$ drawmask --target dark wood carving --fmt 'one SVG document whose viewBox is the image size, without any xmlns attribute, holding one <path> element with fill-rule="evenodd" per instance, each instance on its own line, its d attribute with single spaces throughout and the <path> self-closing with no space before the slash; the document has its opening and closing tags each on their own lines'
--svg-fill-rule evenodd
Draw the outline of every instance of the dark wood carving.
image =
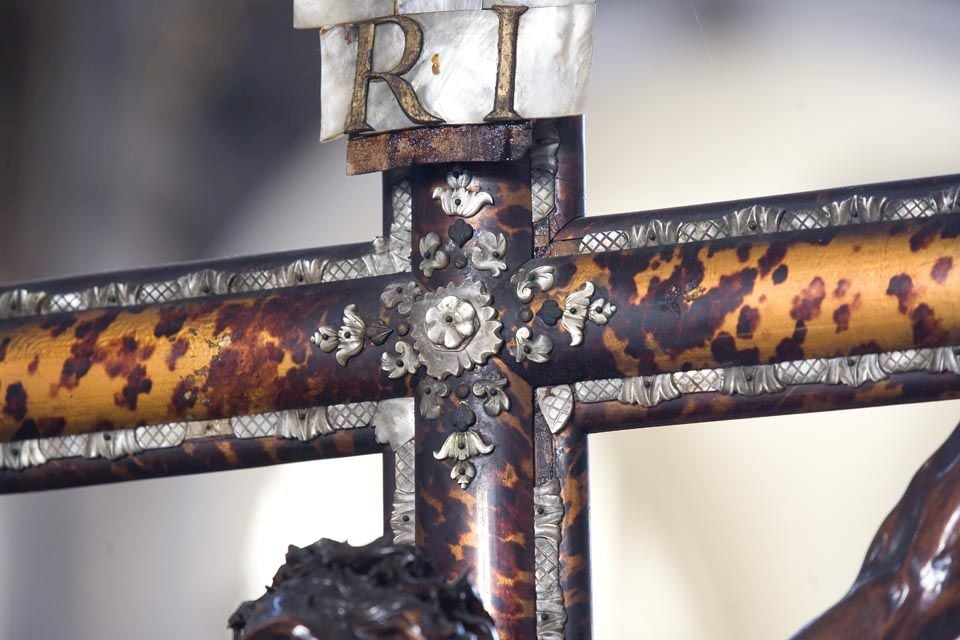
<svg viewBox="0 0 960 640">
<path fill-rule="evenodd" d="M 492 620 L 466 578 L 450 582 L 435 571 L 415 546 L 393 546 L 385 538 L 366 546 L 356 547 L 324 539 L 306 548 L 289 547 L 284 566 L 280 568 L 266 594 L 257 600 L 244 603 L 229 619 L 235 640 L 334 640 L 375 639 L 420 640 L 491 640 L 498 638 Z"/>
<path fill-rule="evenodd" d="M 913 478 L 904 496 L 884 522 L 871 545 L 861 570 L 850 592 L 835 606 L 796 635 L 793 640 L 838 640 L 852 638 L 868 638 L 872 640 L 952 640 L 960 636 L 960 579 L 957 562 L 960 557 L 960 426 L 926 463 Z"/>
</svg>

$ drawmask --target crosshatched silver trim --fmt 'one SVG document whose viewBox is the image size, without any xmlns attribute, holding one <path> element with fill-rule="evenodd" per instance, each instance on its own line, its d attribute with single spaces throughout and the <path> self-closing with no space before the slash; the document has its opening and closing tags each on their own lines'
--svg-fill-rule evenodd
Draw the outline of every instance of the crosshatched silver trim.
<svg viewBox="0 0 960 640">
<path fill-rule="evenodd" d="M 245 439 L 271 437 L 309 441 L 336 431 L 372 427 L 378 413 L 378 402 L 363 402 L 334 406 L 242 416 L 219 420 L 170 423 L 133 429 L 20 441 L 0 444 L 0 469 L 20 470 L 40 466 L 52 461 L 79 457 L 117 459 L 146 451 L 179 447 L 186 442 L 224 436 Z M 412 400 L 404 399 L 404 403 L 413 411 Z"/>
<path fill-rule="evenodd" d="M 412 440 L 398 448 L 395 452 L 395 461 L 394 465 L 395 483 L 394 497 L 391 518 L 391 526 L 396 544 L 413 544 L 415 540 L 416 517 L 415 500 L 415 444 Z"/>
<path fill-rule="evenodd" d="M 576 401 L 586 403 L 613 401 L 649 407 L 689 394 L 715 392 L 730 395 L 755 396 L 782 392 L 787 386 L 813 384 L 843 385 L 853 387 L 883 380 L 894 374 L 913 372 L 946 373 L 960 374 L 960 347 L 944 347 L 932 349 L 918 349 L 840 358 L 799 360 L 775 364 L 701 370 L 623 379 L 606 379 L 580 382 L 573 384 Z"/>
<path fill-rule="evenodd" d="M 960 213 L 960 185 L 927 196 L 901 199 L 858 195 L 814 209 L 788 209 L 774 205 L 755 205 L 713 218 L 691 221 L 678 221 L 651 219 L 627 228 L 586 234 L 580 241 L 579 253 L 585 254 L 679 244 L 773 233 L 825 228 L 872 222 L 917 219 L 941 214 Z"/>
<path fill-rule="evenodd" d="M 556 181 L 558 169 L 558 155 L 560 143 L 560 137 L 556 120 L 539 120 L 534 123 L 533 132 L 534 145 L 531 151 L 531 181 L 532 203 L 532 219 L 534 223 L 538 223 L 553 214 L 556 210 Z"/>
<path fill-rule="evenodd" d="M 538 408 L 552 434 L 557 434 L 566 426 L 573 414 L 575 397 L 574 391 L 570 385 L 561 385 L 552 387 L 543 387 L 535 390 L 535 396 Z"/>
<path fill-rule="evenodd" d="M 0 320 L 102 308 L 164 303 L 207 296 L 262 291 L 313 284 L 346 281 L 362 278 L 410 272 L 412 225 L 412 192 L 410 182 L 403 179 L 394 185 L 392 194 L 393 220 L 388 236 L 375 238 L 369 252 L 355 258 L 341 259 L 304 258 L 269 269 L 244 271 L 224 271 L 209 269 L 188 273 L 176 279 L 139 283 L 116 282 L 79 291 L 52 294 L 41 290 L 16 289 L 0 293 Z"/>
</svg>

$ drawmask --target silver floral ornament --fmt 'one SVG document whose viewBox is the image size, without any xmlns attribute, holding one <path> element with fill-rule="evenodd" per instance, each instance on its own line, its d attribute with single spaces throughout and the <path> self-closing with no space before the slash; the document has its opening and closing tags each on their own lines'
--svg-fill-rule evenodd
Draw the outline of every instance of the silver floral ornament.
<svg viewBox="0 0 960 640">
<path fill-rule="evenodd" d="M 471 304 L 454 296 L 446 296 L 435 306 L 428 309 L 425 316 L 427 336 L 435 346 L 450 350 L 458 349 L 477 332 L 477 312 Z"/>
<path fill-rule="evenodd" d="M 503 411 L 510 409 L 510 400 L 504 389 L 508 382 L 506 378 L 500 377 L 492 380 L 482 380 L 474 383 L 472 389 L 474 396 L 483 400 L 483 407 L 486 414 L 492 417 L 496 417 Z"/>
<path fill-rule="evenodd" d="M 400 283 L 386 286 L 380 298 L 381 302 L 386 309 L 397 309 L 398 313 L 405 316 L 410 314 L 413 302 L 422 295 L 423 290 L 414 280 L 407 283 Z"/>
<path fill-rule="evenodd" d="M 470 263 L 476 270 L 489 272 L 495 277 L 500 277 L 507 266 L 504 260 L 508 245 L 506 237 L 502 234 L 495 234 L 491 232 L 484 232 L 479 235 L 470 251 Z"/>
<path fill-rule="evenodd" d="M 439 460 L 448 459 L 460 461 L 464 461 L 480 455 L 487 455 L 493 451 L 495 446 L 484 443 L 479 433 L 472 429 L 450 434 L 439 451 L 434 452 L 434 457 Z"/>
<path fill-rule="evenodd" d="M 490 306 L 491 298 L 483 289 L 481 284 L 468 278 L 460 285 L 448 285 L 426 295 L 414 304 L 410 318 L 415 349 L 429 376 L 441 380 L 451 375 L 458 376 L 465 370 L 471 370 L 477 365 L 483 364 L 502 347 L 503 341 L 498 334 L 503 325 L 496 319 L 497 311 Z"/>
<path fill-rule="evenodd" d="M 83 454 L 87 459 L 104 458 L 114 460 L 139 453 L 143 450 L 136 438 L 135 431 L 131 429 L 112 432 L 90 434 L 86 443 Z"/>
<path fill-rule="evenodd" d="M 594 285 L 588 281 L 581 289 L 567 296 L 564 307 L 561 323 L 571 336 L 571 346 L 577 346 L 583 343 L 583 332 L 588 313 L 591 298 L 594 292 Z"/>
<path fill-rule="evenodd" d="M 335 351 L 339 344 L 338 329 L 330 326 L 321 326 L 314 334 L 311 339 L 311 342 L 325 353 L 329 353 Z"/>
<path fill-rule="evenodd" d="M 336 350 L 336 359 L 341 366 L 345 367 L 350 359 L 362 352 L 364 345 L 366 329 L 366 324 L 358 313 L 356 305 L 352 304 L 345 308 L 343 317 L 342 326 L 338 329 L 328 326 L 321 326 L 311 338 L 311 342 L 327 354 Z"/>
<path fill-rule="evenodd" d="M 456 432 L 449 435 L 439 451 L 433 453 L 435 459 L 440 460 L 449 459 L 457 462 L 451 472 L 451 478 L 457 481 L 461 488 L 466 489 L 476 474 L 475 466 L 468 460 L 483 455 L 488 455 L 495 449 L 495 445 L 485 443 L 476 431 L 469 429 L 462 432 Z"/>
<path fill-rule="evenodd" d="M 548 362 L 550 358 L 550 354 L 553 348 L 553 343 L 549 336 L 545 335 L 540 335 L 534 338 L 531 331 L 528 327 L 522 327 L 516 333 L 515 340 L 514 355 L 517 362 L 521 363 L 527 360 L 540 364 Z"/>
<path fill-rule="evenodd" d="M 586 282 L 581 288 L 569 295 L 566 299 L 561 321 L 563 326 L 571 336 L 571 346 L 579 346 L 583 341 L 583 335 L 585 324 L 588 319 L 598 325 L 606 325 L 617 310 L 616 306 L 607 302 L 602 297 L 591 303 L 595 291 L 595 287 L 592 282 Z"/>
<path fill-rule="evenodd" d="M 439 235 L 435 232 L 430 232 L 420 240 L 420 249 L 421 259 L 420 268 L 425 276 L 430 277 L 436 270 L 442 270 L 448 266 L 449 262 L 449 256 L 442 248 L 442 243 Z"/>
<path fill-rule="evenodd" d="M 617 310 L 616 306 L 607 302 L 603 298 L 599 298 L 591 304 L 588 310 L 588 318 L 594 323 L 600 326 L 606 325 Z"/>
<path fill-rule="evenodd" d="M 494 204 L 494 200 L 491 195 L 480 190 L 480 185 L 469 173 L 455 168 L 447 177 L 447 186 L 435 188 L 433 198 L 439 201 L 444 212 L 449 216 L 457 216 L 468 218 L 477 215 L 485 206 Z"/>
<path fill-rule="evenodd" d="M 420 388 L 420 401 L 419 408 L 421 416 L 431 420 L 439 418 L 443 412 L 443 399 L 449 396 L 450 390 L 447 384 L 439 381 L 423 382 Z"/>
<path fill-rule="evenodd" d="M 343 324 L 338 332 L 339 345 L 337 350 L 336 359 L 341 366 L 345 366 L 351 358 L 359 354 L 363 350 L 366 325 L 358 314 L 356 305 L 350 305 L 344 310 Z"/>
<path fill-rule="evenodd" d="M 520 269 L 511 277 L 511 283 L 515 284 L 517 296 L 520 301 L 526 303 L 532 301 L 535 291 L 548 292 L 555 286 L 555 269 L 553 266 L 545 265 L 530 270 Z"/>
<path fill-rule="evenodd" d="M 419 366 L 419 361 L 412 347 L 404 341 L 398 341 L 395 348 L 395 353 L 384 353 L 381 358 L 381 367 L 383 371 L 387 373 L 390 379 L 398 379 L 403 377 L 408 374 L 415 374 Z"/>
</svg>

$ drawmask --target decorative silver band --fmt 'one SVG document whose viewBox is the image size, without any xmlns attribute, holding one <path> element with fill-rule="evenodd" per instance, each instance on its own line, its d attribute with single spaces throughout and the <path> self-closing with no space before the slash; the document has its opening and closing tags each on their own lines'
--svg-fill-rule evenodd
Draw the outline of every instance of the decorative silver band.
<svg viewBox="0 0 960 640">
<path fill-rule="evenodd" d="M 919 372 L 960 374 L 960 347 L 910 350 L 841 358 L 800 360 L 776 364 L 700 370 L 625 379 L 608 379 L 574 383 L 576 401 L 587 403 L 614 401 L 651 407 L 687 394 L 712 392 L 725 394 L 754 396 L 777 393 L 792 385 L 822 384 L 858 387 L 869 382 L 879 382 L 897 373 Z"/>
<path fill-rule="evenodd" d="M 411 440 L 398 448 L 395 453 L 394 471 L 395 475 L 395 486 L 391 523 L 395 544 L 414 544 L 415 538 L 415 443 Z"/>
<path fill-rule="evenodd" d="M 555 120 L 539 120 L 534 122 L 533 133 L 534 144 L 531 153 L 532 220 L 535 224 L 547 218 L 556 211 L 556 181 L 558 170 L 558 158 L 560 142 L 559 130 Z"/>
<path fill-rule="evenodd" d="M 960 212 L 960 184 L 924 197 L 897 199 L 881 197 L 855 196 L 812 209 L 789 209 L 774 205 L 756 205 L 714 218 L 694 221 L 652 219 L 628 228 L 587 234 L 580 240 L 579 253 L 585 254 L 670 245 L 782 232 L 791 232 L 873 222 L 915 219 Z"/>
<path fill-rule="evenodd" d="M 18 441 L 0 444 L 0 469 L 20 470 L 44 465 L 52 461 L 79 457 L 117 459 L 147 451 L 179 447 L 186 442 L 226 436 L 241 439 L 249 439 L 270 437 L 308 441 L 339 431 L 376 426 L 377 441 L 385 443 L 393 441 L 397 430 L 397 415 L 408 413 L 412 424 L 413 398 L 378 401 L 234 417 L 230 419 L 174 423 L 123 430 Z"/>
<path fill-rule="evenodd" d="M 535 573 L 537 636 L 538 640 L 563 640 L 566 620 L 560 572 L 560 554 L 561 526 L 564 510 L 560 482 L 554 478 L 534 488 L 535 515 Z"/>
<path fill-rule="evenodd" d="M 313 284 L 347 281 L 362 278 L 410 272 L 412 213 L 412 195 L 410 182 L 403 180 L 394 185 L 392 199 L 394 218 L 388 238 L 378 237 L 373 241 L 370 252 L 353 258 L 343 259 L 303 258 L 270 269 L 233 272 L 209 269 L 188 273 L 174 279 L 142 283 L 115 282 L 75 292 L 51 293 L 42 290 L 16 289 L 0 293 L 0 320 L 102 308 L 165 303 L 208 296 L 271 290 Z"/>
</svg>

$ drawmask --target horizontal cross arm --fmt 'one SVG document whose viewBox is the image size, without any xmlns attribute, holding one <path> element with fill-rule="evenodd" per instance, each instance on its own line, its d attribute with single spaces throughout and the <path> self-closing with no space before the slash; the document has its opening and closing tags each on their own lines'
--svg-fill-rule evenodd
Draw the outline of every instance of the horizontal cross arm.
<svg viewBox="0 0 960 640">
<path fill-rule="evenodd" d="M 352 283 L 335 283 L 277 290 L 269 293 L 212 297 L 150 307 L 114 308 L 0 322 L 0 442 L 72 435 L 186 421 L 210 420 L 277 411 L 408 396 L 409 382 L 389 380 L 380 370 L 380 354 L 365 346 L 384 342 L 394 330 L 380 323 L 382 290 L 396 278 L 372 278 Z M 357 366 L 342 368 L 349 359 L 357 360 Z M 315 337 L 323 349 L 335 352 L 329 355 L 313 344 Z"/>
<path fill-rule="evenodd" d="M 549 359 L 550 367 L 528 358 L 523 363 L 525 374 L 537 387 L 573 383 L 589 379 L 624 378 L 728 367 L 751 367 L 816 358 L 852 358 L 862 355 L 960 345 L 960 270 L 953 265 L 960 257 L 960 214 L 945 214 L 922 219 L 828 228 L 744 238 L 729 238 L 657 248 L 611 251 L 533 261 L 525 265 L 519 286 L 538 320 L 523 338 Z"/>
</svg>

